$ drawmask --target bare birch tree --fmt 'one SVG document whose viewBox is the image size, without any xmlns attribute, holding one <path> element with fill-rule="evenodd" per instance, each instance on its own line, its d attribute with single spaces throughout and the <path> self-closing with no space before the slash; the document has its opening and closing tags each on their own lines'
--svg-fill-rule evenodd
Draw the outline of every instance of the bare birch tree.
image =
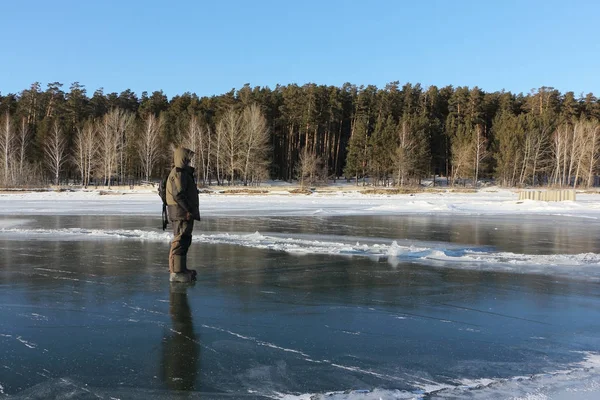
<svg viewBox="0 0 600 400">
<path fill-rule="evenodd" d="M 551 176 L 551 183 L 562 186 L 566 181 L 565 175 L 566 165 L 565 159 L 567 155 L 566 149 L 568 148 L 570 140 L 570 128 L 565 124 L 558 127 L 553 134 L 552 139 L 552 147 L 553 169 Z"/>
<path fill-rule="evenodd" d="M 409 174 L 415 163 L 414 152 L 416 145 L 415 139 L 413 134 L 409 128 L 407 121 L 402 121 L 400 129 L 398 131 L 398 144 L 396 152 L 395 166 L 396 170 L 396 183 L 403 187 L 409 175 Z"/>
<path fill-rule="evenodd" d="M 220 186 L 223 182 L 223 165 L 224 163 L 223 150 L 225 146 L 225 130 L 226 130 L 224 121 L 221 119 L 217 124 L 216 130 L 215 145 L 214 149 L 215 169 L 217 182 Z"/>
<path fill-rule="evenodd" d="M 203 184 L 208 183 L 211 164 L 211 141 L 210 130 L 208 127 L 204 127 L 199 121 L 197 116 L 191 116 L 184 133 L 184 145 L 194 151 L 195 154 L 196 170 Z"/>
<path fill-rule="evenodd" d="M 60 173 L 64 164 L 67 160 L 66 139 L 57 121 L 55 121 L 48 137 L 44 150 L 46 158 L 46 162 L 54 178 L 55 185 L 59 185 Z"/>
<path fill-rule="evenodd" d="M 585 159 L 587 166 L 587 187 L 593 186 L 594 182 L 594 173 L 597 167 L 600 154 L 600 124 L 598 120 L 593 120 L 589 122 L 586 130 L 589 141 L 587 148 L 587 155 Z"/>
<path fill-rule="evenodd" d="M 553 135 L 552 148 L 552 165 L 551 183 L 563 186 L 576 186 L 586 158 L 589 154 L 587 148 L 594 148 L 593 137 L 590 137 L 589 123 L 582 118 L 572 124 L 564 124 L 558 127 Z"/>
<path fill-rule="evenodd" d="M 86 187 L 85 180 L 86 171 L 85 169 L 86 165 L 85 160 L 85 149 L 84 128 L 80 127 L 77 127 L 74 139 L 73 155 L 72 153 L 73 163 L 80 173 L 81 179 L 81 185 Z"/>
<path fill-rule="evenodd" d="M 200 135 L 200 152 L 199 156 L 202 167 L 202 176 L 201 174 L 203 184 L 210 184 L 211 177 L 212 173 L 212 148 L 213 136 L 211 133 L 210 125 L 205 127 L 200 127 L 199 133 Z"/>
<path fill-rule="evenodd" d="M 571 133 L 571 142 L 569 147 L 568 145 L 568 153 L 567 157 L 568 161 L 568 168 L 566 185 L 570 187 L 570 184 L 573 179 L 573 174 L 575 173 L 576 165 L 579 162 L 581 153 L 580 148 L 583 143 L 585 139 L 583 133 L 582 125 L 579 121 L 572 126 Z M 573 184 L 576 185 L 577 178 Z"/>
<path fill-rule="evenodd" d="M 102 176 L 104 180 L 104 185 L 106 185 L 110 188 L 112 176 L 116 169 L 117 160 L 119 149 L 119 138 L 113 129 L 112 129 L 109 117 L 107 113 L 98 123 L 97 129 L 99 141 L 98 146 L 99 161 L 102 172 Z"/>
<path fill-rule="evenodd" d="M 240 139 L 242 129 L 241 122 L 241 115 L 231 108 L 224 115 L 222 120 L 224 131 L 224 145 L 223 150 L 224 162 L 226 166 L 229 179 L 229 184 L 232 185 L 235 179 L 237 170 L 238 172 L 241 164 Z"/>
<path fill-rule="evenodd" d="M 30 144 L 31 136 L 28 124 L 26 118 L 22 118 L 20 127 L 17 133 L 16 141 L 17 140 L 19 173 L 18 174 L 21 180 L 25 179 L 24 172 L 25 174 L 24 167 L 26 157 Z"/>
<path fill-rule="evenodd" d="M 144 122 L 143 129 L 138 140 L 138 144 L 137 148 L 139 157 L 142 165 L 143 171 L 146 181 L 149 181 L 151 175 L 155 164 L 159 157 L 160 152 L 160 133 L 164 124 L 164 120 L 162 116 L 158 118 L 154 116 L 155 115 L 150 113 L 145 117 Z"/>
<path fill-rule="evenodd" d="M 119 184 L 124 183 L 125 158 L 127 143 L 127 133 L 130 129 L 135 118 L 134 114 L 131 113 L 119 108 L 113 108 L 106 116 L 108 125 L 113 132 L 111 133 L 116 144 L 116 171 L 118 174 Z"/>
<path fill-rule="evenodd" d="M 74 163 L 81 174 L 81 181 L 83 186 L 87 188 L 89 184 L 94 165 L 96 161 L 98 149 L 98 144 L 96 127 L 92 121 L 87 121 L 82 128 L 77 128 L 74 144 L 74 153 L 73 155 Z"/>
<path fill-rule="evenodd" d="M 322 172 L 323 168 L 323 163 L 321 158 L 317 156 L 314 152 L 310 151 L 306 148 L 299 155 L 299 161 L 297 165 L 297 173 L 302 189 L 306 185 L 311 185 L 324 179 Z"/>
<path fill-rule="evenodd" d="M 265 163 L 260 163 L 256 162 L 250 164 L 249 172 L 250 180 L 253 184 L 257 185 L 261 182 L 268 180 L 270 176 L 270 174 L 267 161 L 263 162 Z"/>
<path fill-rule="evenodd" d="M 526 181 L 530 181 L 534 185 L 539 182 L 536 181 L 537 174 L 546 170 L 550 165 L 551 156 L 550 135 L 552 131 L 552 124 L 548 116 L 533 116 L 530 120 L 525 132 L 524 151 L 523 162 L 519 181 L 520 185 L 524 185 Z"/>
<path fill-rule="evenodd" d="M 568 182 L 573 182 L 574 189 L 579 184 L 580 178 L 586 174 L 585 181 L 585 185 L 588 186 L 593 182 L 593 170 L 597 167 L 598 157 L 598 135 L 600 128 L 595 120 L 587 120 L 582 117 L 573 125 L 573 142 L 571 154 L 572 160 L 570 163 L 572 166 Z"/>
<path fill-rule="evenodd" d="M 183 138 L 183 146 L 190 149 L 195 153 L 198 154 L 200 147 L 200 124 L 196 115 L 192 115 L 189 119 L 184 131 Z"/>
<path fill-rule="evenodd" d="M 11 165 L 14 148 L 14 139 L 15 135 L 12 127 L 10 114 L 6 112 L 5 116 L 0 122 L 0 159 L 2 167 L 3 184 L 7 185 L 11 184 Z"/>
<path fill-rule="evenodd" d="M 453 146 L 452 157 L 452 179 L 453 185 L 460 179 L 468 176 L 472 176 L 473 164 L 473 146 L 471 142 L 466 142 L 461 146 Z"/>
<path fill-rule="evenodd" d="M 487 145 L 488 143 L 487 139 L 483 134 L 483 130 L 481 125 L 477 125 L 474 130 L 475 137 L 474 139 L 475 155 L 474 153 L 475 166 L 474 185 L 476 188 L 478 184 L 479 172 L 481 163 L 487 158 L 488 154 Z"/>
<path fill-rule="evenodd" d="M 532 164 L 531 171 L 531 181 L 534 185 L 540 182 L 536 182 L 537 174 L 543 171 L 547 168 L 547 156 L 549 152 L 548 137 L 547 131 L 545 129 L 537 133 L 533 138 L 533 150 L 531 160 Z"/>
<path fill-rule="evenodd" d="M 266 159 L 268 150 L 269 132 L 267 126 L 267 122 L 258 105 L 254 104 L 245 108 L 242 116 L 243 124 L 240 153 L 242 157 L 242 178 L 245 186 L 248 184 L 248 178 L 251 177 L 251 171 L 257 171 L 266 168 L 267 163 Z"/>
</svg>

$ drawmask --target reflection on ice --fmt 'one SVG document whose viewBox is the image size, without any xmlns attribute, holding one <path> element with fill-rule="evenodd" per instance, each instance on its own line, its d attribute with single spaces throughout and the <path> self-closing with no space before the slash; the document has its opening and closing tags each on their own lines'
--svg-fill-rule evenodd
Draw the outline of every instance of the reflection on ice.
<svg viewBox="0 0 600 400">
<path fill-rule="evenodd" d="M 199 372 L 200 345 L 196 337 L 191 310 L 187 296 L 188 285 L 171 284 L 169 294 L 169 312 L 172 322 L 172 326 L 162 342 L 163 347 L 162 352 L 161 377 L 169 389 L 190 391 L 195 389 L 197 376 Z"/>
</svg>

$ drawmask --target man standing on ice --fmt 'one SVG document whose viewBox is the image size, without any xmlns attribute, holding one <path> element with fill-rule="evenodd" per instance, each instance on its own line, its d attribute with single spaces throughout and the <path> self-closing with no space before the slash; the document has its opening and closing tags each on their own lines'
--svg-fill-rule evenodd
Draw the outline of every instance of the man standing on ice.
<svg viewBox="0 0 600 400">
<path fill-rule="evenodd" d="M 190 165 L 194 152 L 188 149 L 179 147 L 174 150 L 174 166 L 167 179 L 166 188 L 166 200 L 168 216 L 173 226 L 173 232 L 174 236 L 171 245 L 169 256 L 170 282 L 189 282 L 195 280 L 197 271 L 188 269 L 186 261 L 187 253 L 192 241 L 192 233 L 195 220 L 200 221 L 198 189 L 194 177 L 194 169 Z"/>
</svg>

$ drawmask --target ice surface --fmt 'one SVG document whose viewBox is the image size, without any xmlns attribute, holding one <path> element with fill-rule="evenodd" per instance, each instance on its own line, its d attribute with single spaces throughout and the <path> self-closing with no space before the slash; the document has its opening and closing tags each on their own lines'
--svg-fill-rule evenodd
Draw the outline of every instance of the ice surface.
<svg viewBox="0 0 600 400">
<path fill-rule="evenodd" d="M 550 203 L 518 201 L 511 191 L 380 196 L 340 193 L 333 195 L 290 196 L 283 191 L 267 196 L 201 196 L 203 219 L 195 233 L 189 261 L 199 270 L 199 283 L 180 292 L 170 290 L 165 266 L 171 233 L 161 231 L 151 219 L 160 220 L 160 201 L 154 192 L 104 196 L 94 192 L 13 194 L 0 196 L 0 397 L 19 399 L 74 398 L 157 399 L 171 397 L 176 389 L 185 398 L 314 399 L 600 399 L 600 341 L 598 337 L 600 258 L 596 239 L 600 214 L 599 195 L 581 194 L 576 202 Z M 420 220 L 401 216 L 420 214 L 446 216 L 450 221 Z M 513 222 L 514 216 L 538 215 L 541 219 Z M 499 219 L 475 220 L 474 215 L 495 216 Z M 379 219 L 357 219 L 361 216 L 383 216 Z M 187 372 L 179 365 L 194 365 Z M 90 216 L 73 220 L 70 215 Z"/>
<path fill-rule="evenodd" d="M 482 270 L 525 273 L 551 274 L 600 280 L 600 254 L 594 253 L 539 255 L 496 251 L 479 247 L 463 247 L 447 244 L 431 243 L 406 240 L 400 244 L 396 241 L 385 243 L 374 243 L 366 238 L 364 243 L 328 239 L 327 235 L 321 235 L 319 240 L 308 239 L 303 235 L 264 234 L 257 232 L 249 234 L 219 233 L 203 233 L 194 235 L 194 243 L 217 244 L 225 244 L 278 251 L 299 255 L 317 254 L 352 257 L 366 257 L 376 260 L 385 260 L 394 265 L 408 261 L 432 266 Z M 7 237 L 30 238 L 44 238 L 52 240 L 130 240 L 168 243 L 173 238 L 171 233 L 156 230 L 96 229 L 72 228 L 54 229 L 28 228 L 21 226 L 28 222 L 21 220 L 10 223 L 10 227 L 0 228 L 0 233 Z"/>
</svg>

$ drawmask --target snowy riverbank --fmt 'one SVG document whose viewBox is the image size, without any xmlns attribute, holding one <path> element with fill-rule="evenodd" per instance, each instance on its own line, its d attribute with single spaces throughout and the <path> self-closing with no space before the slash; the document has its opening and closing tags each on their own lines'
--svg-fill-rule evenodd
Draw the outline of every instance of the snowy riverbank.
<svg viewBox="0 0 600 400">
<path fill-rule="evenodd" d="M 450 190 L 428 191 L 406 194 L 365 194 L 351 187 L 334 190 L 319 190 L 310 194 L 294 194 L 284 187 L 271 187 L 261 194 L 251 193 L 228 194 L 215 191 L 200 194 L 201 212 L 204 217 L 221 216 L 255 216 L 368 215 L 435 214 L 446 215 L 545 215 L 600 219 L 600 194 L 577 192 L 577 201 L 548 202 L 527 200 L 519 202 L 517 190 L 487 188 L 474 192 L 454 192 Z M 0 215 L 159 215 L 161 211 L 160 199 L 153 188 L 132 190 L 97 190 L 26 192 L 0 192 Z"/>
</svg>

